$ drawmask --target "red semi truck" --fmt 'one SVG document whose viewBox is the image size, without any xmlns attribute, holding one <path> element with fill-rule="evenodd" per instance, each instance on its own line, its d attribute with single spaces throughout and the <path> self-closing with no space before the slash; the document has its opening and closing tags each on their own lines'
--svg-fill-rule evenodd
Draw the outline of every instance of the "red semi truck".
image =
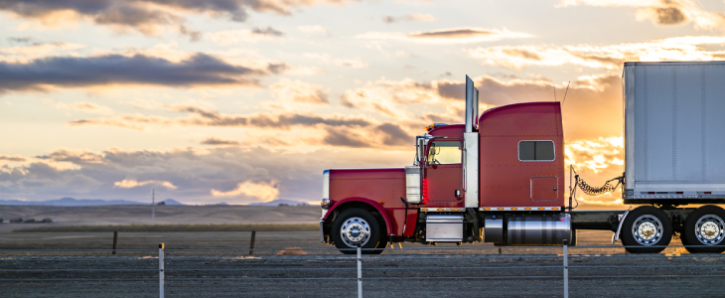
<svg viewBox="0 0 725 298">
<path fill-rule="evenodd" d="M 725 175 L 706 176 L 707 169 L 724 172 L 697 161 L 683 165 L 677 163 L 678 156 L 695 152 L 707 154 L 708 143 L 693 149 L 686 140 L 693 130 L 703 129 L 698 136 L 702 138 L 725 138 L 725 126 L 717 127 L 718 123 L 706 123 L 710 112 L 701 106 L 711 102 L 710 107 L 725 113 L 725 104 L 713 107 L 713 103 L 725 101 L 724 93 L 702 91 L 701 104 L 689 109 L 682 102 L 692 101 L 688 94 L 667 96 L 674 87 L 706 90 L 707 75 L 725 78 L 725 65 L 706 63 L 653 63 L 627 62 L 624 69 L 625 121 L 625 169 L 633 175 L 619 177 L 625 204 L 639 204 L 634 210 L 598 211 L 572 211 L 570 191 L 565 190 L 564 137 L 560 102 L 531 102 L 501 106 L 478 113 L 478 91 L 467 75 L 465 124 L 431 124 L 415 141 L 415 164 L 402 168 L 376 169 L 331 169 L 323 171 L 323 194 L 320 227 L 322 242 L 334 245 L 345 253 L 354 253 L 351 248 L 362 247 L 366 253 L 381 253 L 389 243 L 406 241 L 424 243 L 450 242 L 459 244 L 484 241 L 500 245 L 562 245 L 564 241 L 576 246 L 576 231 L 584 228 L 614 231 L 613 242 L 620 238 L 628 251 L 635 253 L 654 253 L 662 251 L 670 242 L 674 232 L 681 233 L 682 242 L 690 252 L 724 252 L 725 211 L 714 205 L 684 208 L 688 204 L 722 204 L 725 197 Z M 692 124 L 672 124 L 669 120 L 687 111 L 706 120 Z M 675 81 L 678 72 L 690 71 L 695 78 Z M 577 175 L 572 187 L 586 186 Z M 669 139 L 671 143 L 651 145 L 662 138 Z M 661 111 L 660 105 L 675 105 L 672 109 Z M 671 176 L 656 176 L 668 169 L 672 172 Z M 702 176 L 688 174 L 699 170 L 698 166 L 702 167 Z M 722 84 L 711 84 L 711 88 L 721 88 Z M 706 133 L 708 125 L 716 126 Z M 661 127 L 657 120 L 668 124 Z"/>
</svg>

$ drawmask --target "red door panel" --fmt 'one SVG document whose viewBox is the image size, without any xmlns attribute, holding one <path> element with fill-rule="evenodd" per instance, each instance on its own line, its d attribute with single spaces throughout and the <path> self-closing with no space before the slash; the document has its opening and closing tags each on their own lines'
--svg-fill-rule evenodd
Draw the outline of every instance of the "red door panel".
<svg viewBox="0 0 725 298">
<path fill-rule="evenodd" d="M 464 203 L 463 185 L 462 146 L 462 140 L 450 138 L 435 138 L 430 141 L 427 155 L 423 185 L 424 197 L 429 207 L 463 207 Z M 457 190 L 460 195 L 456 197 Z"/>
<path fill-rule="evenodd" d="M 558 198 L 558 182 L 557 177 L 551 176 L 533 176 L 530 181 L 530 197 L 532 201 L 556 201 Z"/>
<path fill-rule="evenodd" d="M 426 166 L 425 176 L 426 176 L 425 186 L 424 190 L 427 190 L 427 198 L 430 206 L 441 207 L 447 207 L 441 203 L 456 203 L 463 202 L 464 196 L 462 189 L 462 164 L 456 164 L 454 165 L 430 165 Z M 455 193 L 458 189 L 461 193 L 460 198 L 456 198 Z"/>
</svg>

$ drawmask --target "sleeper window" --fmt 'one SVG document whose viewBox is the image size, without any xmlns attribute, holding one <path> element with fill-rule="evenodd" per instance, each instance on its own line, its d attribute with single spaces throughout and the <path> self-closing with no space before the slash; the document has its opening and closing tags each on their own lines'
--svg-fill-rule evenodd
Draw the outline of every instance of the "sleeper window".
<svg viewBox="0 0 725 298">
<path fill-rule="evenodd" d="M 554 141 L 520 141 L 518 145 L 518 157 L 520 161 L 553 161 L 555 158 L 554 145 Z"/>
</svg>

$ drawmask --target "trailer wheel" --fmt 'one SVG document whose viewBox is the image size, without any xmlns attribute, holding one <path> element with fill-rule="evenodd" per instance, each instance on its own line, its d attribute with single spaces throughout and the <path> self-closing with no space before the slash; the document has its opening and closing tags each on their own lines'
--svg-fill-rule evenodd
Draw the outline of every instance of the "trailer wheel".
<svg viewBox="0 0 725 298">
<path fill-rule="evenodd" d="M 649 206 L 644 206 L 636 209 L 629 213 L 624 222 L 622 229 L 622 242 L 628 252 L 633 253 L 658 253 L 664 250 L 670 242 L 673 232 L 673 227 L 670 218 L 661 210 L 657 208 Z"/>
<path fill-rule="evenodd" d="M 692 212 L 687 218 L 684 225 L 682 235 L 682 241 L 686 249 L 691 253 L 722 253 L 725 249 L 724 243 L 725 237 L 725 210 L 717 206 L 708 205 L 699 208 Z"/>
<path fill-rule="evenodd" d="M 382 235 L 381 226 L 376 218 L 368 211 L 361 209 L 353 208 L 343 212 L 337 217 L 332 226 L 331 235 L 336 247 L 342 252 L 346 254 L 356 254 L 355 248 L 359 246 L 363 248 L 362 253 L 367 254 L 379 254 L 384 250 L 387 244 L 387 240 Z"/>
</svg>

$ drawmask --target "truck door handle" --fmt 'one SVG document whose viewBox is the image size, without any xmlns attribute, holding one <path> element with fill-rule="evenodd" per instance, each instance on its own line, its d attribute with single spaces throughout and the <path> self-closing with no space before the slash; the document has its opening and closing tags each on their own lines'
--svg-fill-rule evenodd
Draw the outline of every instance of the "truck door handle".
<svg viewBox="0 0 725 298">
<path fill-rule="evenodd" d="M 555 187 L 554 186 L 553 191 L 557 191 L 557 188 Z"/>
</svg>

